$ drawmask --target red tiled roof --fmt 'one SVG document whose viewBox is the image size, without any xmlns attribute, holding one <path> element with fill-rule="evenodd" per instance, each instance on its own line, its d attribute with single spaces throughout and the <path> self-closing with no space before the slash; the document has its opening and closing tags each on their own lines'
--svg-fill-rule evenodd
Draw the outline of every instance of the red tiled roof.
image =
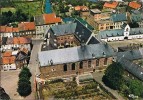
<svg viewBox="0 0 143 100">
<path fill-rule="evenodd" d="M 13 32 L 19 32 L 18 26 L 17 28 L 16 28 L 5 26 L 0 26 L 0 32 L 6 32 L 4 33 Z"/>
<path fill-rule="evenodd" d="M 115 9 L 113 8 L 116 8 L 118 4 L 119 3 L 115 1 L 111 3 L 105 2 L 105 3 L 103 7 Z"/>
<path fill-rule="evenodd" d="M 7 51 L 5 52 L 4 52 L 2 56 L 5 57 L 10 57 L 12 55 L 12 51 Z"/>
<path fill-rule="evenodd" d="M 6 27 L 6 31 L 4 32 L 12 32 L 12 27 Z"/>
<path fill-rule="evenodd" d="M 0 32 L 5 32 L 6 30 L 6 26 L 0 26 Z"/>
<path fill-rule="evenodd" d="M 130 2 L 129 5 L 131 8 L 137 9 L 141 7 L 141 4 L 140 4 L 136 2 Z"/>
<path fill-rule="evenodd" d="M 45 22 L 45 24 L 47 24 L 58 23 L 62 21 L 63 20 L 59 17 L 55 17 L 57 16 L 53 13 L 49 14 L 43 14 L 43 18 Z"/>
<path fill-rule="evenodd" d="M 27 44 L 31 43 L 31 39 L 30 38 L 22 37 L 14 37 L 13 40 L 13 44 Z"/>
<path fill-rule="evenodd" d="M 19 30 L 21 31 L 34 30 L 35 30 L 35 23 L 33 22 L 21 22 L 23 23 L 19 23 L 18 26 Z"/>
<path fill-rule="evenodd" d="M 2 64 L 11 64 L 15 63 L 15 61 L 16 57 L 14 56 L 10 56 L 12 57 L 3 57 L 2 60 Z"/>
<path fill-rule="evenodd" d="M 86 6 L 76 6 L 75 9 L 77 11 L 81 11 L 79 10 L 86 11 L 90 9 Z"/>
<path fill-rule="evenodd" d="M 19 32 L 19 29 L 17 28 L 13 28 L 13 30 L 11 31 L 15 32 Z"/>
</svg>

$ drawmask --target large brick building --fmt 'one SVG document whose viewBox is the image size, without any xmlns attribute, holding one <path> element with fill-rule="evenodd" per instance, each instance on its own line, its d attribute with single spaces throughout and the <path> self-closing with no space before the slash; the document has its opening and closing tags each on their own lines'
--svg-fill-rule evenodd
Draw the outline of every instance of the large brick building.
<svg viewBox="0 0 143 100">
<path fill-rule="evenodd" d="M 84 45 L 78 46 L 76 47 L 59 49 L 47 51 L 43 51 L 38 54 L 39 63 L 39 67 L 41 72 L 41 78 L 45 79 L 49 79 L 53 78 L 62 77 L 77 76 L 75 75 L 82 74 L 88 72 L 92 72 L 96 70 L 106 69 L 104 68 L 108 67 L 106 66 L 112 63 L 112 57 L 114 53 L 113 49 L 108 45 L 103 43 L 100 43 L 96 44 Z"/>
</svg>

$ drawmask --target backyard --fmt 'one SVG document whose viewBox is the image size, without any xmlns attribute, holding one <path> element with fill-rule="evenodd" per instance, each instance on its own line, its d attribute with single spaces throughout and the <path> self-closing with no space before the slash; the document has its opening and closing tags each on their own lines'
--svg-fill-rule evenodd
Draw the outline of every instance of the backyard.
<svg viewBox="0 0 143 100">
<path fill-rule="evenodd" d="M 55 81 L 57 82 L 45 82 L 47 83 L 43 86 L 42 91 L 42 95 L 44 99 L 44 100 L 48 100 L 50 98 L 58 98 L 73 99 L 86 99 L 84 98 L 89 99 L 99 100 L 106 99 L 114 99 L 107 94 L 107 93 L 102 90 L 96 82 L 91 82 L 87 84 L 77 86 L 76 82 L 75 81 L 67 82 L 59 81 Z"/>
</svg>

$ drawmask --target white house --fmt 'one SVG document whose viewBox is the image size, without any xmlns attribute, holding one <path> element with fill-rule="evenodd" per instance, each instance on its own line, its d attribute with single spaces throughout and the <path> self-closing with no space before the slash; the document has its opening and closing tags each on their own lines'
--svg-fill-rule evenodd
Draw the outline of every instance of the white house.
<svg viewBox="0 0 143 100">
<path fill-rule="evenodd" d="M 129 25 L 125 25 L 127 26 L 123 29 L 108 30 L 104 31 L 100 31 L 98 34 L 98 38 L 106 42 L 117 41 L 119 41 L 127 39 L 142 39 L 143 37 L 143 28 L 130 28 L 130 26 Z"/>
<path fill-rule="evenodd" d="M 17 28 L 10 27 L 6 26 L 0 26 L 0 31 L 1 37 L 14 37 L 13 34 L 14 33 L 19 33 L 19 29 Z"/>
</svg>

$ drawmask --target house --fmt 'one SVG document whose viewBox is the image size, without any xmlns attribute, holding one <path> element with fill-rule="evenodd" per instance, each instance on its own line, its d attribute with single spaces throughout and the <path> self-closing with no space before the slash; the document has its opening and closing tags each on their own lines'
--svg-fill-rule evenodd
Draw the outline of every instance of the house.
<svg viewBox="0 0 143 100">
<path fill-rule="evenodd" d="M 141 8 L 141 4 L 138 3 L 134 1 L 131 2 L 130 1 L 128 6 L 134 9 L 138 9 Z"/>
<path fill-rule="evenodd" d="M 4 70 L 15 70 L 19 68 L 21 68 L 27 65 L 28 63 L 29 58 L 28 57 L 28 53 L 29 53 L 27 49 L 25 48 L 20 48 L 20 50 L 16 50 L 14 51 L 12 50 L 4 51 L 1 56 L 2 56 L 1 61 L 1 69 Z"/>
<path fill-rule="evenodd" d="M 142 27 L 143 29 L 143 14 L 139 12 L 140 13 L 132 13 L 130 17 L 131 22 L 133 22 L 134 24 L 134 22 L 138 23 L 139 27 L 141 28 Z"/>
<path fill-rule="evenodd" d="M 75 76 L 79 74 L 82 74 L 88 72 L 92 72 L 96 70 L 100 70 L 105 69 L 108 65 L 112 63 L 112 57 L 114 53 L 113 49 L 108 45 L 103 43 L 100 43 L 96 44 L 84 45 L 78 46 L 76 47 L 59 49 L 46 51 L 42 51 L 38 53 L 39 65 L 40 70 L 41 74 L 41 78 L 46 79 L 61 77 L 66 77 Z"/>
<path fill-rule="evenodd" d="M 90 12 L 89 16 L 87 17 L 87 21 L 91 26 L 95 28 L 96 26 L 95 20 L 97 19 L 98 21 L 98 16 L 100 16 L 101 12 L 99 9 L 91 9 Z"/>
<path fill-rule="evenodd" d="M 89 29 L 87 25 L 86 26 L 81 23 L 78 19 L 74 19 L 76 20 L 74 22 L 61 25 L 59 25 L 51 26 L 51 27 L 46 36 L 47 40 L 46 39 L 45 44 L 50 45 L 51 47 L 56 49 L 57 48 L 64 48 L 78 46 L 83 43 L 87 44 L 91 43 L 89 44 L 95 44 L 100 42 L 95 38 L 96 37 L 92 34 L 94 33 Z"/>
<path fill-rule="evenodd" d="M 117 55 L 117 62 L 119 62 L 123 67 L 126 71 L 126 73 L 128 76 L 132 76 L 137 78 L 141 80 L 142 82 L 143 80 L 143 70 L 142 66 L 137 64 L 132 61 L 137 60 L 138 60 L 143 58 L 143 48 L 139 48 L 137 49 L 133 49 L 123 52 L 118 52 Z"/>
<path fill-rule="evenodd" d="M 3 44 L 2 42 L 1 51 L 12 50 L 18 50 L 18 49 L 23 47 L 27 49 L 29 50 L 27 51 L 31 51 L 31 39 L 30 38 L 22 37 L 16 37 L 12 38 L 5 38 L 7 39 L 4 38 L 6 41 L 5 40 Z M 4 45 L 4 43 L 5 43 L 5 44 Z"/>
<path fill-rule="evenodd" d="M 83 18 L 86 18 L 89 14 L 89 8 L 86 6 L 78 6 L 74 7 L 75 12 L 76 11 L 79 11 L 80 12 L 80 16 Z"/>
<path fill-rule="evenodd" d="M 62 19 L 59 17 L 55 17 L 57 16 L 53 13 L 50 14 L 45 14 L 37 16 L 34 17 L 35 22 L 36 26 L 36 37 L 39 38 L 43 38 L 45 35 L 46 29 L 50 27 L 50 26 L 57 25 L 59 25 L 57 24 L 62 22 Z"/>
<path fill-rule="evenodd" d="M 1 61 L 2 63 L 1 64 L 2 70 L 15 70 L 16 68 L 15 60 L 15 56 L 12 56 L 12 53 L 7 51 L 3 54 Z"/>
<path fill-rule="evenodd" d="M 16 27 L 17 28 L 5 26 L 0 26 L 0 33 L 1 37 L 14 37 L 13 34 L 14 34 L 17 33 L 15 34 L 19 33 L 19 29 Z"/>
<path fill-rule="evenodd" d="M 103 9 L 116 9 L 117 5 L 118 7 L 118 2 L 114 1 L 112 3 L 108 2 L 105 2 L 104 6 L 103 4 Z"/>
<path fill-rule="evenodd" d="M 129 17 L 128 19 L 129 14 L 127 13 L 117 13 L 113 14 L 107 13 L 103 13 L 97 9 L 91 9 L 90 12 L 90 14 L 88 18 L 87 17 L 87 22 L 97 30 L 100 31 L 106 30 L 121 29 L 123 24 L 126 23 L 130 22 L 129 21 Z"/>
<path fill-rule="evenodd" d="M 20 33 L 13 33 L 14 37 L 20 37 L 18 36 L 23 37 L 35 38 L 36 36 L 36 32 L 35 23 L 33 22 L 22 22 L 18 24 L 19 32 Z"/>
<path fill-rule="evenodd" d="M 100 31 L 98 34 L 98 38 L 102 40 L 107 42 L 114 41 L 118 41 L 126 39 L 142 39 L 143 37 L 143 29 L 141 28 L 130 28 L 130 26 L 129 25 L 125 25 L 127 26 L 123 29 L 119 29 L 111 30 Z"/>
<path fill-rule="evenodd" d="M 28 54 L 28 49 L 27 51 L 24 47 L 25 50 L 21 50 L 17 53 L 16 57 L 16 61 L 15 62 L 17 66 L 17 68 L 22 69 L 20 68 L 24 67 L 28 65 L 28 59 L 29 61 Z"/>
</svg>

